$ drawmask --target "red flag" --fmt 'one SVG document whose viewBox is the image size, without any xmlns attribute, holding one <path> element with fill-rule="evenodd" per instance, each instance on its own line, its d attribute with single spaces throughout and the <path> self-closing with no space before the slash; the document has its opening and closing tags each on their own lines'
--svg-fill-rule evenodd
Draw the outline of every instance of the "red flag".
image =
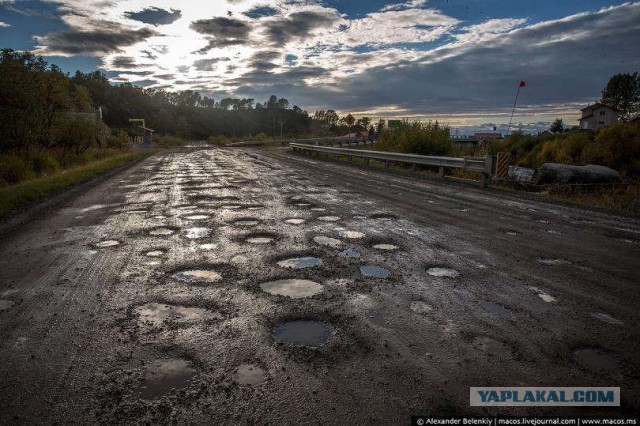
<svg viewBox="0 0 640 426">
<path fill-rule="evenodd" d="M 526 83 L 525 81 L 520 81 L 519 85 L 520 89 L 521 87 L 525 87 Z"/>
</svg>

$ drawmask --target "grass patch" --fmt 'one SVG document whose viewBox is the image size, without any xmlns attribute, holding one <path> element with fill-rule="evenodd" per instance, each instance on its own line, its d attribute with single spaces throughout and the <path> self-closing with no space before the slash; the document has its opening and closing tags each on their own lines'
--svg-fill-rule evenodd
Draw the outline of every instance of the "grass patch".
<svg viewBox="0 0 640 426">
<path fill-rule="evenodd" d="M 86 181 L 95 176 L 124 165 L 132 161 L 143 157 L 150 154 L 146 152 L 132 152 L 121 154 L 72 168 L 49 175 L 36 178 L 13 185 L 2 187 L 0 189 L 0 219 L 3 218 L 13 211 L 33 201 L 41 199 L 79 183 Z"/>
</svg>

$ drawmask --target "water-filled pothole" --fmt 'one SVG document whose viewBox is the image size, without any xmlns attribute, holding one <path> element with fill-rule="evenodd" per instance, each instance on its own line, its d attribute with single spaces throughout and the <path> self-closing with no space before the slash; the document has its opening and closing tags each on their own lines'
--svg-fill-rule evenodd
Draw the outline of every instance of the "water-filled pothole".
<svg viewBox="0 0 640 426">
<path fill-rule="evenodd" d="M 250 234 L 245 237 L 244 241 L 250 244 L 260 245 L 273 244 L 276 240 L 276 235 L 268 233 L 253 233 L 255 234 Z"/>
<path fill-rule="evenodd" d="M 373 219 L 383 219 L 387 220 L 398 219 L 398 216 L 394 215 L 395 214 L 383 213 L 373 213 L 375 214 L 371 214 L 369 217 Z"/>
<path fill-rule="evenodd" d="M 322 245 L 332 247 L 338 247 L 342 245 L 342 241 L 339 240 L 334 238 L 323 236 L 317 236 L 312 239 L 316 242 L 316 243 Z"/>
<path fill-rule="evenodd" d="M 459 276 L 459 272 L 453 269 L 441 267 L 432 267 L 427 270 L 427 273 L 432 276 L 436 277 L 440 277 L 455 278 Z"/>
<path fill-rule="evenodd" d="M 307 257 L 291 258 L 279 261 L 277 263 L 279 266 L 284 268 L 299 269 L 307 268 L 322 265 L 322 260 L 317 257 L 311 257 L 309 256 Z"/>
<path fill-rule="evenodd" d="M 298 347 L 317 348 L 322 346 L 328 342 L 331 337 L 332 331 L 331 327 L 323 322 L 307 320 L 299 320 L 282 323 L 273 328 L 272 334 L 276 341 L 291 346 Z"/>
<path fill-rule="evenodd" d="M 349 248 L 342 251 L 338 254 L 340 257 L 347 258 L 360 258 L 362 254 L 358 251 L 354 249 Z"/>
<path fill-rule="evenodd" d="M 102 241 L 95 244 L 95 247 L 100 248 L 105 248 L 112 247 L 116 246 L 120 244 L 120 242 L 116 240 L 104 240 L 106 241 Z"/>
<path fill-rule="evenodd" d="M 7 310 L 14 306 L 15 304 L 13 301 L 9 300 L 0 300 L 0 312 L 6 310 Z"/>
<path fill-rule="evenodd" d="M 386 278 L 390 275 L 390 271 L 383 267 L 376 265 L 364 265 L 360 267 L 361 274 L 366 277 L 379 278 Z"/>
<path fill-rule="evenodd" d="M 180 306 L 155 303 L 149 303 L 135 308 L 135 312 L 138 317 L 139 323 L 144 326 L 153 326 L 157 327 L 168 321 L 179 323 L 191 322 L 202 319 L 208 316 L 208 311 L 201 308 Z"/>
<path fill-rule="evenodd" d="M 148 257 L 161 257 L 165 254 L 165 250 L 161 250 L 157 249 L 159 250 L 153 250 L 145 252 L 144 255 Z"/>
<path fill-rule="evenodd" d="M 249 227 L 258 225 L 260 222 L 260 220 L 252 218 L 240 218 L 242 219 L 238 219 L 233 222 L 233 225 L 238 226 L 245 227 Z"/>
<path fill-rule="evenodd" d="M 605 372 L 614 375 L 618 375 L 620 371 L 617 361 L 611 356 L 600 350 L 592 348 L 586 348 L 574 351 L 573 355 L 575 360 L 586 368 L 594 372 Z"/>
<path fill-rule="evenodd" d="M 160 228 L 156 228 L 150 231 L 149 232 L 150 235 L 157 236 L 168 236 L 174 234 L 176 231 L 172 229 L 161 227 Z"/>
<path fill-rule="evenodd" d="M 569 261 L 562 259 L 555 259 L 541 258 L 537 258 L 538 262 L 548 266 L 556 266 L 570 263 Z"/>
<path fill-rule="evenodd" d="M 177 279 L 184 282 L 197 283 L 211 283 L 222 280 L 222 275 L 218 272 L 213 270 L 201 269 L 193 269 L 191 270 L 186 270 L 175 273 L 173 276 Z"/>
<path fill-rule="evenodd" d="M 284 279 L 282 280 L 273 281 L 260 284 L 261 289 L 265 292 L 271 294 L 285 296 L 292 298 L 304 298 L 313 296 L 323 291 L 323 286 L 320 284 L 313 281 L 300 279 Z"/>
<path fill-rule="evenodd" d="M 200 227 L 195 227 L 191 228 L 186 229 L 186 238 L 191 239 L 199 239 L 204 238 L 210 235 L 211 231 L 211 229 L 210 228 Z"/>
<path fill-rule="evenodd" d="M 548 294 L 542 290 L 534 286 L 530 286 L 529 289 L 536 293 L 541 299 L 548 303 L 552 303 L 557 301 L 558 300 L 554 297 Z"/>
<path fill-rule="evenodd" d="M 622 325 L 625 323 L 624 322 L 613 317 L 605 313 L 592 313 L 591 316 L 603 322 L 615 325 Z"/>
<path fill-rule="evenodd" d="M 388 251 L 394 251 L 398 249 L 399 249 L 399 247 L 395 245 L 386 243 L 381 243 L 379 244 L 375 244 L 373 247 L 374 249 Z"/>
<path fill-rule="evenodd" d="M 412 301 L 410 304 L 410 309 L 414 312 L 418 314 L 427 314 L 433 312 L 433 307 L 430 305 L 422 301 Z"/>
<path fill-rule="evenodd" d="M 366 235 L 362 232 L 349 230 L 341 230 L 337 231 L 339 236 L 343 238 L 352 239 L 360 239 L 364 237 Z"/>
<path fill-rule="evenodd" d="M 244 364 L 239 366 L 233 375 L 233 378 L 238 384 L 243 385 L 257 386 L 261 384 L 264 380 L 265 375 L 265 371 L 261 367 L 251 364 Z"/>
<path fill-rule="evenodd" d="M 321 216 L 317 218 L 318 220 L 328 222 L 334 222 L 340 220 L 340 217 L 336 216 Z"/>
<path fill-rule="evenodd" d="M 210 216 L 205 214 L 195 214 L 197 215 L 192 215 L 184 216 L 185 219 L 194 221 L 198 221 L 205 220 L 210 218 Z"/>
<path fill-rule="evenodd" d="M 295 225 L 300 225 L 304 223 L 305 223 L 305 219 L 297 218 L 290 218 L 283 221 L 286 222 L 284 223 Z"/>
<path fill-rule="evenodd" d="M 491 301 L 481 300 L 479 303 L 480 306 L 494 315 L 501 318 L 508 318 L 512 316 L 512 310 L 498 303 Z"/>
<path fill-rule="evenodd" d="M 140 398 L 145 399 L 154 399 L 165 395 L 175 389 L 182 389 L 188 387 L 196 376 L 197 372 L 191 365 L 189 361 L 178 359 L 165 359 L 156 361 L 148 365 L 145 369 L 142 383 L 140 385 L 138 391 Z"/>
</svg>

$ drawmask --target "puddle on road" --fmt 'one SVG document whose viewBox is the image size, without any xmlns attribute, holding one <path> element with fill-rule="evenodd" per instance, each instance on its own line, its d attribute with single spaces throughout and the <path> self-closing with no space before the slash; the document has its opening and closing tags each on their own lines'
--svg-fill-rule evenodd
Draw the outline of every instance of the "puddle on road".
<svg viewBox="0 0 640 426">
<path fill-rule="evenodd" d="M 112 247 L 116 246 L 120 244 L 120 242 L 116 240 L 104 240 L 106 241 L 102 241 L 95 244 L 95 247 L 100 248 L 105 248 Z"/>
<path fill-rule="evenodd" d="M 318 207 L 314 207 L 310 209 L 311 211 L 318 212 L 322 212 L 326 211 L 326 208 Z"/>
<path fill-rule="evenodd" d="M 387 328 L 389 327 L 389 321 L 385 319 L 385 318 L 380 312 L 373 310 L 375 311 L 370 311 L 367 313 L 367 317 L 370 322 L 376 325 Z"/>
<path fill-rule="evenodd" d="M 167 228 L 157 228 L 150 231 L 149 234 L 155 236 L 166 236 L 171 235 L 175 233 L 175 230 L 174 230 Z"/>
<path fill-rule="evenodd" d="M 512 236 L 516 236 L 518 235 L 517 232 L 513 231 L 509 231 L 511 230 L 507 231 L 506 230 L 506 234 Z"/>
<path fill-rule="evenodd" d="M 366 277 L 379 278 L 386 278 L 390 275 L 390 271 L 383 267 L 376 265 L 364 265 L 360 267 L 361 274 Z"/>
<path fill-rule="evenodd" d="M 273 328 L 272 334 L 276 341 L 283 343 L 290 346 L 298 347 L 317 348 L 322 346 L 328 342 L 331 336 L 332 328 L 323 322 L 306 320 L 300 320 L 282 323 Z"/>
<path fill-rule="evenodd" d="M 106 208 L 107 207 L 108 207 L 107 205 L 97 204 L 96 205 L 92 205 L 88 207 L 84 208 L 79 211 L 83 212 L 88 212 Z"/>
<path fill-rule="evenodd" d="M 373 219 L 378 219 L 393 220 L 398 219 L 398 216 L 392 214 L 384 213 L 375 213 L 369 216 Z"/>
<path fill-rule="evenodd" d="M 211 229 L 210 228 L 198 227 L 193 227 L 195 228 L 191 228 L 187 229 L 186 234 L 186 238 L 191 239 L 197 239 L 204 238 L 210 235 L 211 231 Z"/>
<path fill-rule="evenodd" d="M 165 359 L 156 361 L 148 365 L 145 369 L 142 383 L 140 385 L 138 391 L 140 398 L 145 399 L 154 399 L 165 395 L 175 389 L 182 389 L 188 387 L 196 376 L 197 372 L 191 365 L 189 361 L 178 359 Z"/>
<path fill-rule="evenodd" d="M 615 325 L 622 325 L 625 323 L 624 322 L 613 317 L 605 313 L 592 313 L 591 316 L 603 322 Z"/>
<path fill-rule="evenodd" d="M 375 249 L 387 251 L 393 251 L 399 249 L 399 247 L 395 245 L 391 244 L 384 243 L 380 244 L 377 244 L 372 247 Z"/>
<path fill-rule="evenodd" d="M 311 203 L 306 203 L 302 202 L 304 203 L 295 203 L 294 205 L 298 207 L 308 207 L 312 205 Z"/>
<path fill-rule="evenodd" d="M 203 244 L 199 245 L 199 249 L 204 250 L 214 250 L 218 248 L 218 246 L 217 244 L 207 243 L 208 244 Z"/>
<path fill-rule="evenodd" d="M 322 260 L 317 257 L 301 257 L 299 258 L 293 258 L 282 260 L 276 263 L 280 266 L 284 268 L 299 269 L 307 268 L 322 265 Z"/>
<path fill-rule="evenodd" d="M 261 367 L 251 364 L 244 364 L 239 366 L 233 375 L 233 378 L 238 384 L 242 385 L 257 386 L 261 384 L 264 380 L 265 376 L 265 371 Z"/>
<path fill-rule="evenodd" d="M 165 251 L 163 250 L 154 250 L 146 252 L 145 251 L 145 256 L 152 257 L 162 257 L 165 253 Z"/>
<path fill-rule="evenodd" d="M 312 239 L 316 242 L 316 243 L 322 245 L 332 247 L 338 247 L 342 245 L 342 241 L 341 241 L 337 239 L 324 236 L 317 236 Z"/>
<path fill-rule="evenodd" d="M 257 219 L 249 218 L 242 218 L 244 219 L 239 219 L 233 222 L 234 225 L 237 226 L 251 227 L 257 225 L 261 222 Z"/>
<path fill-rule="evenodd" d="M 562 259 L 553 259 L 541 258 L 537 258 L 538 262 L 548 266 L 555 266 L 565 264 L 569 264 L 570 262 L 566 260 Z"/>
<path fill-rule="evenodd" d="M 285 296 L 296 299 L 299 298 L 304 298 L 313 296 L 323 291 L 323 286 L 320 284 L 313 281 L 300 279 L 284 279 L 260 284 L 261 289 L 265 292 L 274 295 L 278 295 Z"/>
<path fill-rule="evenodd" d="M 222 279 L 222 275 L 217 272 L 212 270 L 198 269 L 192 270 L 187 270 L 176 273 L 173 276 L 177 279 L 184 282 L 190 282 L 192 283 L 197 282 L 206 283 L 210 283 L 218 281 Z"/>
<path fill-rule="evenodd" d="M 500 358 L 511 358 L 511 352 L 508 346 L 500 342 L 488 337 L 484 336 L 480 336 L 475 338 L 472 343 L 477 349 L 490 355 L 496 356 Z"/>
<path fill-rule="evenodd" d="M 482 300 L 478 303 L 482 308 L 488 311 L 492 314 L 498 317 L 503 318 L 510 318 L 512 315 L 512 310 L 498 303 L 491 301 Z"/>
<path fill-rule="evenodd" d="M 193 215 L 185 216 L 184 218 L 188 220 L 191 220 L 196 221 L 209 219 L 211 217 L 208 215 L 203 214 L 199 214 L 197 215 Z"/>
<path fill-rule="evenodd" d="M 286 219 L 284 222 L 288 224 L 296 225 L 300 225 L 306 222 L 305 219 L 297 218 L 289 218 L 291 219 Z"/>
<path fill-rule="evenodd" d="M 334 222 L 340 220 L 340 217 L 336 216 L 321 216 L 317 218 L 318 220 L 326 222 Z"/>
<path fill-rule="evenodd" d="M 164 323 L 169 321 L 182 323 L 187 322 L 192 322 L 203 318 L 207 316 L 207 310 L 200 308 L 154 303 L 150 303 L 137 307 L 135 311 L 141 326 L 160 326 Z"/>
<path fill-rule="evenodd" d="M 459 272 L 453 269 L 446 268 L 440 267 L 432 267 L 427 270 L 427 273 L 432 276 L 436 277 L 440 277 L 455 278 L 459 276 Z"/>
<path fill-rule="evenodd" d="M 220 206 L 223 209 L 230 210 L 234 210 L 241 209 L 243 206 L 239 204 L 224 204 Z"/>
<path fill-rule="evenodd" d="M 593 372 L 605 372 L 614 375 L 618 375 L 620 371 L 617 361 L 611 356 L 600 350 L 592 348 L 586 348 L 574 351 L 573 355 L 575 360 L 584 367 Z"/>
<path fill-rule="evenodd" d="M 7 310 L 14 306 L 16 304 L 12 301 L 8 300 L 0 300 L 0 312 L 3 311 Z"/>
<path fill-rule="evenodd" d="M 548 303 L 552 303 L 557 301 L 557 299 L 538 288 L 530 285 L 529 289 L 533 291 L 543 300 Z"/>
<path fill-rule="evenodd" d="M 361 253 L 354 249 L 349 248 L 339 253 L 338 256 L 345 258 L 359 258 L 361 257 Z"/>
<path fill-rule="evenodd" d="M 360 239 L 364 237 L 366 235 L 363 233 L 358 231 L 344 230 L 338 230 L 338 235 L 343 238 L 352 239 Z"/>
<path fill-rule="evenodd" d="M 246 256 L 241 254 L 233 257 L 232 257 L 230 261 L 233 263 L 247 263 L 249 260 L 250 259 Z"/>
<path fill-rule="evenodd" d="M 264 244 L 268 244 L 273 243 L 274 239 L 270 237 L 261 237 L 257 236 L 255 237 L 250 237 L 245 240 L 247 242 L 251 244 L 258 244 L 256 245 Z"/>
<path fill-rule="evenodd" d="M 433 307 L 430 305 L 422 301 L 412 301 L 410 305 L 410 309 L 414 312 L 418 314 L 427 314 L 433 312 Z"/>
</svg>

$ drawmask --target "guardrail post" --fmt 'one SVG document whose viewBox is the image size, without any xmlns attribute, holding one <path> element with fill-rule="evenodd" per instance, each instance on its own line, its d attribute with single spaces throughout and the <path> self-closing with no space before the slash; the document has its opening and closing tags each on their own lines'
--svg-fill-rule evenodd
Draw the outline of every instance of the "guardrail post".
<svg viewBox="0 0 640 426">
<path fill-rule="evenodd" d="M 349 163 L 353 163 L 353 156 L 349 155 L 348 157 L 348 161 Z"/>
<path fill-rule="evenodd" d="M 441 179 L 443 179 L 445 175 L 445 171 L 444 166 L 439 166 L 438 173 L 438 177 Z"/>
<path fill-rule="evenodd" d="M 388 171 L 390 167 L 390 162 L 389 160 L 385 160 L 385 171 Z"/>
<path fill-rule="evenodd" d="M 416 171 L 416 165 L 414 162 L 411 166 L 411 170 L 414 174 Z"/>
<path fill-rule="evenodd" d="M 488 186 L 489 178 L 489 174 L 485 172 L 483 172 L 482 175 L 481 181 L 480 181 L 482 189 L 483 188 L 487 188 Z"/>
<path fill-rule="evenodd" d="M 364 161 L 365 159 L 365 165 L 368 166 L 369 166 L 369 158 L 365 158 Z"/>
</svg>

